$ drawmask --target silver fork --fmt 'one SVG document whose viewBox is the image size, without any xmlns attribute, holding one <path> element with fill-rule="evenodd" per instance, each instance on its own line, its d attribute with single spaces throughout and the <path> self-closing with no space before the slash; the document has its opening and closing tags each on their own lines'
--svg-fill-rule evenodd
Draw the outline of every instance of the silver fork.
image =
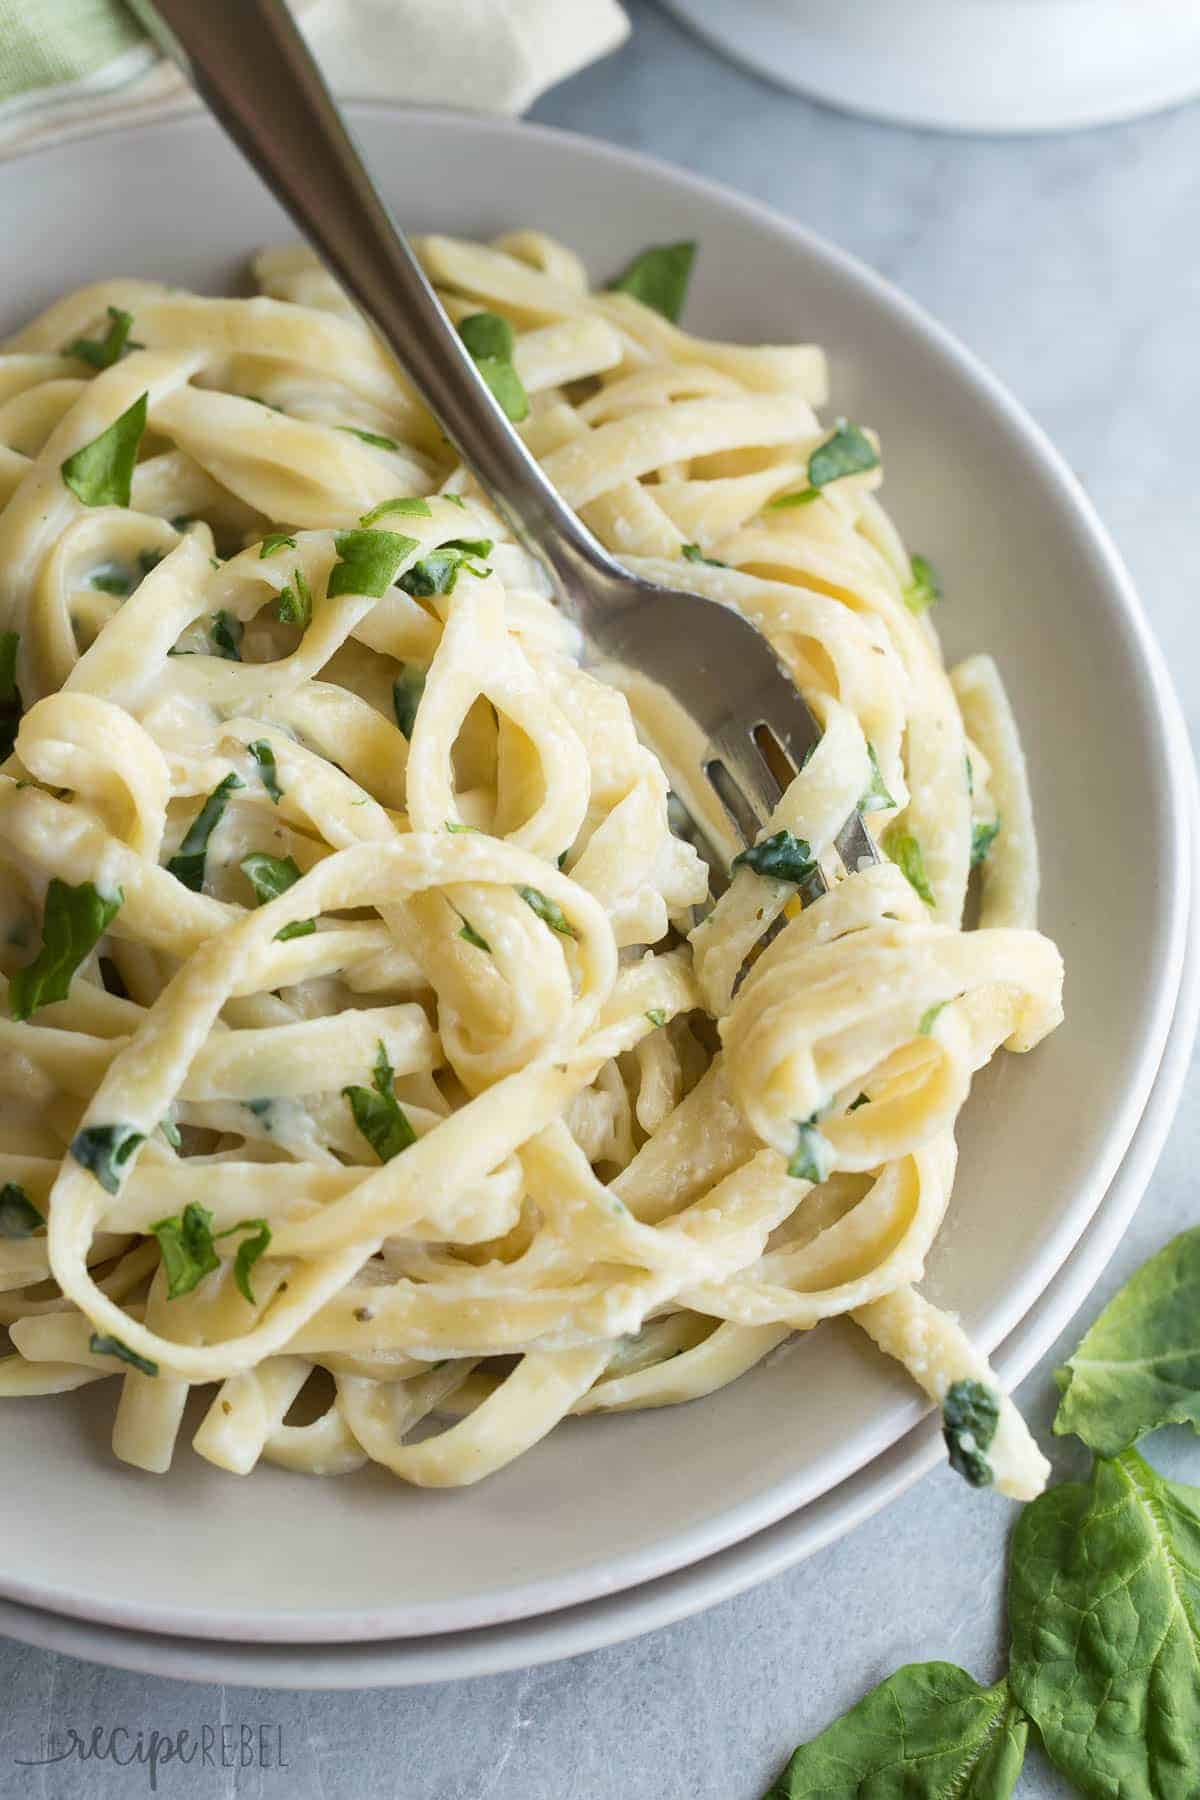
<svg viewBox="0 0 1200 1800">
<path fill-rule="evenodd" d="M 184 70 L 222 126 L 367 317 L 413 382 L 460 455 L 526 546 L 548 567 L 561 605 L 582 632 L 588 664 L 626 689 L 639 724 L 661 756 L 717 876 L 758 832 L 821 735 L 817 723 L 766 639 L 736 611 L 710 599 L 650 584 L 622 568 L 560 498 L 492 396 L 375 187 L 314 60 L 281 0 L 132 0 L 147 27 Z M 871 836 L 856 811 L 838 834 L 836 848 L 848 871 L 878 859 Z M 823 878 L 814 877 L 807 894 L 824 891 Z"/>
</svg>

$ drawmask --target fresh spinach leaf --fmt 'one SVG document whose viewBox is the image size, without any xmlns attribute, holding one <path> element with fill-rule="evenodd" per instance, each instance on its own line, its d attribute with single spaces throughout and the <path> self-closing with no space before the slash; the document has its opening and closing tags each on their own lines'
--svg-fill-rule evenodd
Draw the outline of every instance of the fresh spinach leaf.
<svg viewBox="0 0 1200 1800">
<path fill-rule="evenodd" d="M 241 861 L 240 866 L 255 891 L 258 904 L 266 904 L 286 891 L 300 879 L 301 872 L 293 857 L 277 858 L 265 853 L 253 852 Z M 275 941 L 287 941 L 312 934 L 316 928 L 316 919 L 303 919 L 289 922 L 275 934 Z"/>
<path fill-rule="evenodd" d="M 120 887 L 112 897 L 101 895 L 90 881 L 74 887 L 55 877 L 47 885 L 42 922 L 42 945 L 34 961 L 14 973 L 9 982 L 9 1001 L 12 1018 L 26 1020 L 41 1006 L 66 999 L 74 974 L 119 912 L 124 896 Z"/>
<path fill-rule="evenodd" d="M 729 568 L 729 564 L 704 554 L 699 544 L 693 543 L 683 544 L 681 551 L 682 557 L 690 562 L 703 564 L 720 568 Z"/>
<path fill-rule="evenodd" d="M 29 1238 L 44 1227 L 45 1219 L 29 1199 L 23 1188 L 15 1182 L 5 1182 L 0 1189 L 0 1238 L 23 1240 Z"/>
<path fill-rule="evenodd" d="M 556 902 L 534 887 L 526 885 L 518 885 L 516 891 L 537 916 L 558 934 L 577 939 L 579 934 Z"/>
<path fill-rule="evenodd" d="M 413 664 L 405 664 L 393 684 L 393 707 L 398 728 L 406 739 L 411 740 L 419 703 L 424 691 L 426 680 L 426 671 Z"/>
<path fill-rule="evenodd" d="M 1163 1479 L 1131 1448 L 1114 1460 L 1096 1459 L 1088 1483 L 1068 1483 L 1052 1488 L 1022 1510 L 1017 1522 L 1010 1563 L 1009 1616 L 1012 1638 L 1010 1681 L 1020 1704 L 1038 1726 L 1050 1758 L 1085 1796 L 1193 1800 L 1200 1783 L 1200 1491 Z"/>
<path fill-rule="evenodd" d="M 278 804 L 282 798 L 283 792 L 278 782 L 276 760 L 272 746 L 265 740 L 256 740 L 249 745 L 250 753 L 258 764 L 263 785 L 273 803 Z"/>
<path fill-rule="evenodd" d="M 904 590 L 904 602 L 912 613 L 919 615 L 943 598 L 943 591 L 938 573 L 931 561 L 919 554 L 914 554 L 910 561 L 912 580 Z"/>
<path fill-rule="evenodd" d="M 462 927 L 458 935 L 471 945 L 490 954 L 491 947 L 487 940 L 464 918 L 462 922 Z"/>
<path fill-rule="evenodd" d="M 805 1180 L 818 1185 L 826 1179 L 832 1166 L 833 1148 L 829 1141 L 818 1129 L 818 1114 L 814 1114 L 809 1120 L 797 1122 L 797 1142 L 787 1166 L 788 1177 Z"/>
<path fill-rule="evenodd" d="M 374 1150 L 382 1163 L 386 1163 L 416 1142 L 416 1135 L 395 1096 L 393 1084 L 393 1073 L 384 1044 L 380 1040 L 373 1078 L 373 1087 L 349 1086 L 342 1090 L 350 1105 L 355 1124 Z"/>
<path fill-rule="evenodd" d="M 390 451 L 399 451 L 401 447 L 400 443 L 389 436 L 350 426 L 340 426 L 339 429 L 350 434 L 370 446 Z"/>
<path fill-rule="evenodd" d="M 235 772 L 231 772 L 219 783 L 206 800 L 184 836 L 178 851 L 166 864 L 166 869 L 192 891 L 199 893 L 203 890 L 207 851 L 210 838 L 224 813 L 231 793 L 245 785 Z"/>
<path fill-rule="evenodd" d="M 943 1433 L 951 1467 L 973 1487 L 989 1486 L 994 1479 L 994 1472 L 985 1454 L 995 1437 L 1000 1415 L 999 1395 L 990 1387 L 976 1379 L 961 1379 L 951 1384 L 944 1397 L 942 1407 Z"/>
<path fill-rule="evenodd" d="M 400 564 L 418 545 L 418 540 L 396 532 L 361 527 L 335 534 L 335 547 L 339 560 L 331 570 L 327 590 L 329 597 L 351 594 L 378 598 L 383 596 L 393 581 Z"/>
<path fill-rule="evenodd" d="M 65 484 L 83 504 L 90 507 L 106 506 L 129 507 L 131 499 L 133 469 L 147 420 L 148 396 L 147 390 L 102 433 L 68 457 L 61 465 L 61 475 Z"/>
<path fill-rule="evenodd" d="M 236 615 L 223 609 L 215 613 L 209 635 L 216 654 L 227 660 L 242 661 L 240 646 L 244 633 L 244 625 Z"/>
<path fill-rule="evenodd" d="M 811 487 L 787 492 L 774 498 L 765 505 L 764 511 L 786 510 L 808 505 L 820 497 L 820 487 Z"/>
<path fill-rule="evenodd" d="M 988 822 L 976 822 L 973 826 L 970 865 L 973 869 L 986 859 L 993 843 L 1001 828 L 1001 820 L 998 815 L 995 820 Z"/>
<path fill-rule="evenodd" d="M 259 553 L 260 560 L 270 556 L 283 547 L 296 548 L 296 538 L 283 532 L 268 533 L 261 542 Z"/>
<path fill-rule="evenodd" d="M 100 1356 L 110 1356 L 119 1359 L 146 1376 L 157 1377 L 159 1373 L 159 1365 L 150 1359 L 141 1356 L 115 1337 L 94 1332 L 89 1339 L 89 1350 L 92 1354 Z"/>
<path fill-rule="evenodd" d="M 459 334 L 484 381 L 510 421 L 520 422 L 528 416 L 530 408 L 528 395 L 513 361 L 515 341 L 512 325 L 501 316 L 488 312 L 481 312 L 464 318 L 458 325 Z"/>
<path fill-rule="evenodd" d="M 668 1016 L 665 1010 L 660 1008 L 652 1008 L 645 1012 L 646 1019 L 656 1030 L 665 1027 L 668 1022 Z"/>
<path fill-rule="evenodd" d="M 697 248 L 695 240 L 649 247 L 634 258 L 618 276 L 608 284 L 610 290 L 628 293 L 673 323 L 678 323 L 684 307 Z"/>
<path fill-rule="evenodd" d="M 115 569 L 96 571 L 89 580 L 92 589 L 120 598 L 128 597 L 132 589 L 132 578 Z"/>
<path fill-rule="evenodd" d="M 158 1238 L 168 1285 L 168 1301 L 192 1291 L 206 1275 L 219 1267 L 220 1260 L 214 1248 L 212 1232 L 212 1213 L 197 1203 L 188 1203 L 181 1216 L 164 1218 L 151 1226 L 152 1233 Z"/>
<path fill-rule="evenodd" d="M 812 856 L 808 842 L 796 837 L 788 830 L 782 829 L 741 852 L 732 861 L 731 868 L 745 867 L 765 878 L 789 882 L 799 886 L 809 880 L 818 866 Z"/>
<path fill-rule="evenodd" d="M 399 497 L 382 502 L 360 517 L 359 524 L 363 527 L 369 527 L 381 519 L 393 514 L 428 518 L 432 516 L 432 510 L 426 500 L 418 497 Z"/>
<path fill-rule="evenodd" d="M 447 541 L 427 554 L 405 572 L 398 584 L 401 589 L 414 597 L 425 598 L 453 592 L 459 575 L 464 567 L 473 575 L 481 578 L 491 572 L 479 559 L 487 556 L 493 547 L 492 541 L 487 539 L 462 539 Z"/>
<path fill-rule="evenodd" d="M 134 317 L 128 312 L 110 305 L 106 308 L 110 323 L 103 339 L 77 338 L 65 347 L 64 354 L 75 357 L 102 371 L 114 365 L 125 351 L 144 347 L 131 341 L 129 336 Z"/>
<path fill-rule="evenodd" d="M 118 1192 L 126 1165 L 145 1139 L 143 1134 L 127 1123 L 86 1127 L 77 1133 L 70 1146 L 72 1156 L 81 1166 L 89 1171 L 106 1191 L 114 1195 Z"/>
<path fill-rule="evenodd" d="M 239 1222 L 226 1230 L 215 1235 L 218 1239 L 234 1235 L 239 1232 L 249 1232 L 253 1235 L 244 1239 L 238 1246 L 234 1261 L 234 1276 L 237 1287 L 248 1303 L 252 1305 L 256 1303 L 251 1283 L 251 1275 L 255 1265 L 269 1247 L 272 1234 L 269 1226 L 264 1219 L 248 1219 Z"/>
<path fill-rule="evenodd" d="M 919 840 L 897 821 L 884 832 L 880 843 L 890 859 L 896 864 L 922 900 L 931 907 L 935 905 L 935 897 L 930 885 Z"/>
<path fill-rule="evenodd" d="M 896 804 L 884 781 L 874 746 L 868 741 L 867 749 L 871 772 L 871 782 L 858 802 L 858 811 L 863 814 L 894 808 Z"/>
<path fill-rule="evenodd" d="M 1055 1376 L 1063 1393 L 1053 1427 L 1056 1435 L 1075 1434 L 1100 1455 L 1112 1457 L 1149 1432 L 1169 1423 L 1187 1423 L 1200 1431 L 1200 1225 L 1178 1235 L 1130 1278 L 1099 1316 L 1065 1366 Z"/>
<path fill-rule="evenodd" d="M 820 489 L 839 479 L 876 468 L 880 459 L 875 447 L 858 426 L 842 418 L 837 423 L 834 434 L 809 455 L 808 475 L 811 488 Z"/>
<path fill-rule="evenodd" d="M 901 1667 L 816 1738 L 798 1748 L 765 1800 L 949 1800 L 1009 1800 L 1022 1769 L 1029 1725 L 1003 1681 L 986 1690 L 959 1666 L 938 1661 Z"/>
<path fill-rule="evenodd" d="M 278 617 L 281 622 L 298 624 L 302 629 L 307 627 L 312 617 L 313 601 L 310 585 L 302 568 L 296 566 L 293 570 L 292 582 L 286 585 L 279 591 L 276 604 Z"/>
</svg>

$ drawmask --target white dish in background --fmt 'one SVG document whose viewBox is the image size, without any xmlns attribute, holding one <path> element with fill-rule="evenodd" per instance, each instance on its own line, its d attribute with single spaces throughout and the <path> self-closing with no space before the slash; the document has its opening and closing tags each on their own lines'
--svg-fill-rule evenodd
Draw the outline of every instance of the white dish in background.
<svg viewBox="0 0 1200 1800">
<path fill-rule="evenodd" d="M 1200 92 L 1200 10 L 1193 0 L 941 0 L 855 0 L 737 0 L 665 0 L 669 8 L 730 57 L 773 81 L 839 108 L 891 122 L 960 132 L 1013 133 L 1076 129 L 1137 117 L 1190 99 Z"/>
<path fill-rule="evenodd" d="M 1031 1058 L 1005 1058 L 983 1076 L 963 1121 L 961 1173 L 950 1222 L 931 1262 L 927 1286 L 991 1349 L 1024 1320 L 1046 1342 L 1074 1308 L 1053 1278 L 1086 1229 L 1127 1152 L 1155 1079 L 1180 985 L 1188 913 L 1190 766 L 1174 700 L 1127 578 L 1075 480 L 1027 417 L 948 335 L 867 270 L 757 205 L 645 159 L 563 134 L 486 120 L 363 107 L 353 112 L 371 162 L 405 225 L 481 234 L 529 222 L 575 243 L 600 279 L 645 243 L 695 235 L 703 244 L 687 323 L 749 342 L 815 337 L 831 349 L 834 408 L 881 428 L 888 474 L 886 498 L 911 543 L 937 559 L 950 595 L 941 622 L 951 657 L 985 646 L 998 656 L 1026 738 L 1044 850 L 1044 922 L 1068 960 L 1067 1023 Z M 912 1432 L 922 1410 L 903 1377 L 850 1331 L 821 1331 L 717 1395 L 683 1409 L 574 1422 L 481 1487 L 452 1493 L 410 1491 L 379 1471 L 322 1483 L 268 1468 L 237 1484 L 183 1449 L 170 1476 L 152 1479 L 112 1460 L 108 1445 L 113 1399 L 103 1388 L 4 1408 L 0 1472 L 10 1510 L 40 1527 L 0 1548 L 0 1592 L 21 1604 L 131 1629 L 244 1644 L 337 1644 L 469 1632 L 598 1600 L 710 1557 L 813 1502 L 825 1508 L 824 1540 L 859 1514 L 840 1486 L 880 1456 L 905 1480 L 926 1465 L 929 1433 Z M 67 145 L 0 167 L 0 220 L 24 259 L 7 277 L 3 313 L 11 325 L 71 285 L 105 273 L 144 273 L 212 291 L 231 284 L 254 245 L 287 233 L 272 204 L 205 120 L 185 119 Z M 1101 770 L 1105 831 L 1094 829 Z"/>
<path fill-rule="evenodd" d="M 829 1545 L 900 1495 L 943 1456 L 937 1419 L 929 1415 L 891 1449 L 823 1497 L 749 1538 L 691 1566 L 615 1595 L 543 1616 L 474 1631 L 367 1644 L 309 1645 L 236 1644 L 154 1635 L 51 1614 L 0 1600 L 0 1633 L 51 1651 L 166 1678 L 284 1689 L 351 1689 L 408 1686 L 489 1675 L 590 1652 L 672 1624 L 783 1572 Z M 1098 1212 L 1039 1304 L 995 1352 L 994 1363 L 1013 1386 L 1048 1351 L 1062 1323 L 1080 1306 L 1110 1259 L 1140 1202 L 1166 1140 L 1189 1068 L 1200 1007 L 1200 815 L 1193 814 L 1190 939 L 1178 1004 L 1154 1088 L 1127 1155 Z"/>
</svg>

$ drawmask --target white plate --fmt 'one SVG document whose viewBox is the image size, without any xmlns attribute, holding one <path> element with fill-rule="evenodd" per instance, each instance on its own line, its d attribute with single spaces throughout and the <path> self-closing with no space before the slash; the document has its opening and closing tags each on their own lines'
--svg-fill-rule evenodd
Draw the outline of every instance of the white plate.
<svg viewBox="0 0 1200 1800">
<path fill-rule="evenodd" d="M 880 427 L 888 457 L 888 499 L 911 541 L 941 564 L 950 596 L 941 619 L 951 656 L 986 645 L 1000 657 L 1026 735 L 1045 852 L 1045 922 L 1068 958 L 1068 1024 L 1031 1058 L 1004 1058 L 981 1079 L 964 1122 L 959 1192 L 926 1284 L 991 1349 L 1034 1308 L 1047 1335 L 1068 1316 L 1050 1284 L 1111 1185 L 1147 1102 L 1180 988 L 1188 904 L 1189 759 L 1172 734 L 1176 706 L 1125 574 L 1073 477 L 1026 416 L 960 346 L 871 273 L 759 206 L 644 159 L 559 133 L 483 120 L 360 107 L 355 115 L 369 155 L 400 215 L 413 228 L 485 232 L 528 221 L 577 243 L 601 278 L 643 243 L 694 234 L 704 243 L 688 323 L 753 342 L 813 336 L 831 347 L 836 407 Z M 702 1403 L 656 1413 L 574 1422 L 482 1487 L 451 1494 L 405 1489 L 380 1471 L 323 1483 L 264 1468 L 239 1484 L 183 1450 L 170 1476 L 155 1480 L 113 1462 L 107 1444 L 112 1398 L 103 1388 L 4 1409 L 0 1477 L 13 1516 L 38 1520 L 38 1534 L 0 1546 L 0 1593 L 27 1605 L 144 1631 L 247 1643 L 354 1643 L 479 1629 L 597 1600 L 711 1556 L 835 1489 L 910 1433 L 921 1412 L 907 1381 L 849 1329 L 818 1331 L 784 1357 Z M 71 284 L 107 272 L 138 272 L 211 288 L 233 281 L 248 250 L 283 230 L 273 206 L 206 121 L 189 119 L 75 143 L 0 168 L 0 226 L 25 259 L 6 271 L 5 308 L 13 321 Z M 900 1458 L 914 1472 L 926 1454 L 915 1437 Z"/>
<path fill-rule="evenodd" d="M 890 122 L 972 133 L 1013 133 L 1076 129 L 1139 116 L 1183 101 L 1200 92 L 1200 11 L 1191 0 L 938 0 L 796 0 L 665 0 L 669 7 L 726 54 L 767 78 L 837 107 Z"/>
<path fill-rule="evenodd" d="M 819 1499 L 759 1533 L 693 1565 L 622 1593 L 536 1618 L 474 1631 L 370 1644 L 304 1645 L 219 1644 L 199 1639 L 159 1636 L 50 1614 L 0 1600 L 0 1633 L 45 1649 L 165 1678 L 287 1689 L 345 1689 L 417 1685 L 493 1674 L 590 1652 L 678 1621 L 780 1573 L 833 1542 L 898 1496 L 943 1456 L 937 1419 L 930 1416 L 871 1464 Z M 1126 1156 L 1099 1210 L 1042 1299 L 996 1352 L 996 1367 L 1013 1387 L 1050 1347 L 1060 1326 L 1082 1304 L 1118 1245 L 1140 1201 L 1162 1151 L 1190 1064 L 1200 1005 L 1200 818 L 1194 818 L 1190 940 L 1179 998 L 1156 1083 Z"/>
</svg>

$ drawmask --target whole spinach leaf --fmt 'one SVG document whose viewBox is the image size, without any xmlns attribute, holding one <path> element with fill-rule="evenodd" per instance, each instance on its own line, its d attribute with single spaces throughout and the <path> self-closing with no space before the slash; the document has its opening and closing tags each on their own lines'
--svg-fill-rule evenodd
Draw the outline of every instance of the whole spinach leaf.
<svg viewBox="0 0 1200 1800">
<path fill-rule="evenodd" d="M 1200 1490 L 1163 1480 L 1133 1449 L 1112 1460 L 1096 1459 L 1089 1482 L 1055 1486 L 1024 1509 L 1016 1526 L 1010 1568 L 1011 1686 L 1021 1706 L 1038 1726 L 1049 1756 L 1084 1795 L 1133 1800 L 1194 1800 L 1200 1792 Z"/>
<path fill-rule="evenodd" d="M 1005 1681 L 985 1689 L 960 1667 L 940 1661 L 902 1666 L 817 1737 L 798 1748 L 765 1800 L 928 1800 L 1009 1800 L 1024 1761 L 1028 1726 Z"/>
<path fill-rule="evenodd" d="M 1188 1423 L 1200 1430 L 1200 1226 L 1179 1235 L 1131 1276 L 1099 1316 L 1065 1366 L 1055 1373 L 1063 1394 L 1054 1423 L 1055 1434 L 1076 1434 L 1100 1455 L 1112 1457 L 1147 1433 L 1167 1423 Z"/>
</svg>

